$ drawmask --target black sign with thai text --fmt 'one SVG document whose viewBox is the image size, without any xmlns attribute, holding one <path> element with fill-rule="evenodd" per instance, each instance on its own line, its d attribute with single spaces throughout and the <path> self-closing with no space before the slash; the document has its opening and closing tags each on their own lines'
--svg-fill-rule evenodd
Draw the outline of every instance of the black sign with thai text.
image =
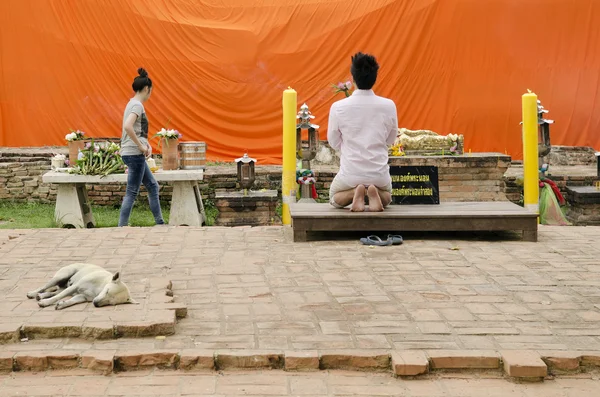
<svg viewBox="0 0 600 397">
<path fill-rule="evenodd" d="M 392 180 L 392 204 L 400 205 L 409 204 L 439 204 L 439 195 L 438 168 L 434 166 L 390 166 L 390 173 Z"/>
</svg>

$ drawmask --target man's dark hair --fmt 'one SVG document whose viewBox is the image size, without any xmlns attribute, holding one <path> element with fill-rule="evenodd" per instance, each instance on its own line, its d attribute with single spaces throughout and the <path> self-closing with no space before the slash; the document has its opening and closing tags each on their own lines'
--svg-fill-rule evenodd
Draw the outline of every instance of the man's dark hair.
<svg viewBox="0 0 600 397">
<path fill-rule="evenodd" d="M 351 73 L 358 89 L 365 90 L 371 90 L 377 79 L 377 77 L 379 66 L 374 56 L 359 52 L 351 57 L 352 62 L 351 69 Z"/>
</svg>

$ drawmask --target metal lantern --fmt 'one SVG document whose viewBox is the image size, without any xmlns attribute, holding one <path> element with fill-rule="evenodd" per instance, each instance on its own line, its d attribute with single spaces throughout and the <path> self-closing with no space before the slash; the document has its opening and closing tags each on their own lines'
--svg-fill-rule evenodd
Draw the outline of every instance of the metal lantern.
<svg viewBox="0 0 600 397">
<path fill-rule="evenodd" d="M 310 168 L 310 161 L 316 157 L 319 141 L 319 134 L 318 132 L 319 126 L 311 123 L 311 120 L 315 118 L 311 113 L 306 103 L 304 103 L 301 107 L 296 118 L 298 121 L 296 128 L 297 133 L 296 142 L 296 155 L 298 159 L 302 161 L 302 168 L 309 170 Z M 301 189 L 301 198 L 300 202 L 315 202 L 311 196 L 311 186 L 307 184 L 302 184 Z M 308 140 L 302 140 L 302 130 L 308 130 Z"/>
<path fill-rule="evenodd" d="M 296 127 L 297 135 L 296 142 L 297 158 L 301 160 L 303 168 L 310 169 L 310 161 L 316 157 L 317 150 L 318 148 L 319 136 L 318 132 L 319 126 L 311 123 L 310 121 L 316 117 L 311 114 L 306 103 L 301 106 L 301 107 L 296 118 L 299 121 Z M 302 140 L 302 130 L 308 130 L 308 141 Z"/>
<path fill-rule="evenodd" d="M 249 157 L 247 153 L 245 153 L 244 156 L 235 160 L 237 164 L 237 178 L 241 188 L 245 190 L 251 188 L 255 180 L 255 166 L 256 160 Z"/>
</svg>

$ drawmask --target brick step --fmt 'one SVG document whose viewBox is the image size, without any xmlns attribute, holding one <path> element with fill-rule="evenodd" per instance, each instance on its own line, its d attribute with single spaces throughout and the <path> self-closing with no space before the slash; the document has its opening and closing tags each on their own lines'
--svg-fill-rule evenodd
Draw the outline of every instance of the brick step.
<svg viewBox="0 0 600 397">
<path fill-rule="evenodd" d="M 156 368 L 179 370 L 203 370 L 207 371 L 240 369 L 249 370 L 280 369 L 291 371 L 343 370 L 369 372 L 389 372 L 396 376 L 411 378 L 439 371 L 503 371 L 507 378 L 531 381 L 542 381 L 550 375 L 600 367 L 600 353 L 563 352 L 543 354 L 533 351 L 427 351 L 413 350 L 388 352 L 367 350 L 353 351 L 288 351 L 234 350 L 132 350 L 126 351 L 104 350 L 70 351 L 64 350 L 12 352 L 5 348 L 0 354 L 0 372 L 27 371 L 35 372 L 48 370 L 83 369 L 108 374 L 117 372 Z"/>
</svg>

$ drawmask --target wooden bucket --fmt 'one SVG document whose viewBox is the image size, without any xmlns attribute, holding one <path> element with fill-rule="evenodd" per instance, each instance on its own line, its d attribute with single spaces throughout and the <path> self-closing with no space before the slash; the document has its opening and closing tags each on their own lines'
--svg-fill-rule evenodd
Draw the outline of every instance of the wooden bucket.
<svg viewBox="0 0 600 397">
<path fill-rule="evenodd" d="M 180 160 L 180 168 L 185 170 L 204 169 L 206 162 L 206 146 L 205 142 L 180 142 L 179 146 Z"/>
</svg>

